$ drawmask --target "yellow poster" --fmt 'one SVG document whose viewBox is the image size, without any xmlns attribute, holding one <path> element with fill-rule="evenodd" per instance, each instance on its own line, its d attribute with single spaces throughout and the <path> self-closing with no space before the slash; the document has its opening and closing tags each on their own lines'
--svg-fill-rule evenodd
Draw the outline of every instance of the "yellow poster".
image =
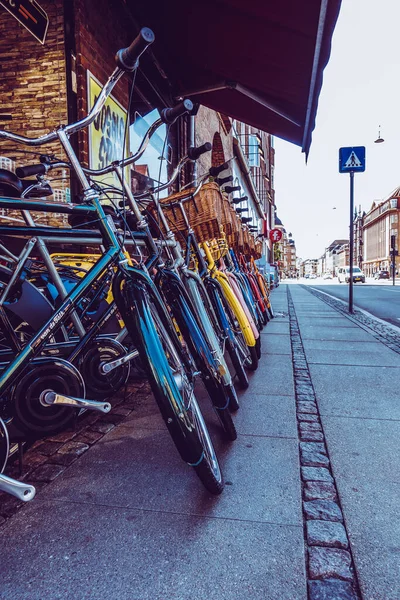
<svg viewBox="0 0 400 600">
<path fill-rule="evenodd" d="M 129 157 L 129 127 L 126 133 L 126 139 L 125 150 L 123 152 L 127 112 L 111 95 L 105 103 L 100 113 L 89 127 L 89 168 L 97 170 L 110 165 L 114 161 Z M 90 72 L 88 72 L 88 98 L 89 110 L 93 107 L 101 91 L 102 87 Z M 92 179 L 100 183 L 102 188 L 105 185 L 114 186 L 121 190 L 121 186 L 115 173 L 110 173 Z M 124 176 L 130 185 L 130 166 L 124 170 Z"/>
</svg>

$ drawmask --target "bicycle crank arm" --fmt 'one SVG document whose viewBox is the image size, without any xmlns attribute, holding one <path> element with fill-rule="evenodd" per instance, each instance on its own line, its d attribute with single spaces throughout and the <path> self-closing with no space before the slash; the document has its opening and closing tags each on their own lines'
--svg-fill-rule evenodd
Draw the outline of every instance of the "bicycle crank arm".
<svg viewBox="0 0 400 600">
<path fill-rule="evenodd" d="M 107 402 L 102 402 L 91 400 L 70 397 L 59 394 L 52 391 L 46 391 L 41 394 L 40 401 L 44 406 L 53 406 L 51 405 L 67 406 L 77 408 L 85 408 L 85 409 L 98 411 L 104 413 L 110 412 L 111 408 L 111 404 Z"/>
<path fill-rule="evenodd" d="M 13 496 L 24 502 L 27 502 L 31 500 L 35 497 L 36 491 L 35 487 L 31 485 L 21 482 L 6 476 L 0 473 L 0 490 Z"/>
<path fill-rule="evenodd" d="M 110 362 L 101 364 L 100 369 L 101 374 L 106 374 L 110 372 L 116 368 L 135 358 L 139 356 L 139 353 L 136 349 L 131 352 L 120 358 Z"/>
</svg>

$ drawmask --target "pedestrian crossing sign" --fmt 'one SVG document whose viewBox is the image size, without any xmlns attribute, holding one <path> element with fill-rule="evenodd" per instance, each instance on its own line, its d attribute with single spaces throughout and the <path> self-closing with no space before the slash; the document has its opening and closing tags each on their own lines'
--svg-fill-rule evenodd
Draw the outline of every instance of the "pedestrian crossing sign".
<svg viewBox="0 0 400 600">
<path fill-rule="evenodd" d="M 365 147 L 345 147 L 339 149 L 339 173 L 358 172 L 365 172 Z"/>
</svg>

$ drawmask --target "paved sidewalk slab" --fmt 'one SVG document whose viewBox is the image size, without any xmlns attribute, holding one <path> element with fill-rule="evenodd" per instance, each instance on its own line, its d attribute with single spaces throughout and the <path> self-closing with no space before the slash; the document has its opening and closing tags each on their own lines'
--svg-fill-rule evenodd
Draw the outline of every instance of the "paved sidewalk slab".
<svg viewBox="0 0 400 600">
<path fill-rule="evenodd" d="M 122 426 L 112 431 L 77 463 L 70 468 L 60 480 L 56 480 L 47 493 L 47 498 L 91 503 L 100 505 L 117 506 L 217 517 L 295 525 L 301 523 L 300 486 L 298 479 L 298 457 L 296 441 L 292 439 L 242 435 L 234 444 L 223 445 L 213 436 L 225 478 L 230 483 L 219 498 L 211 497 L 203 488 L 193 470 L 181 461 L 167 431 L 137 429 L 133 422 L 130 426 Z"/>
<path fill-rule="evenodd" d="M 333 327 L 358 328 L 358 326 L 348 319 L 344 317 L 339 317 L 328 315 L 322 317 L 317 314 L 312 316 L 297 316 L 298 323 L 307 330 L 308 328 Z"/>
<path fill-rule="evenodd" d="M 325 341 L 338 340 L 366 342 L 371 341 L 372 336 L 357 326 L 351 327 L 331 327 L 325 324 L 325 325 L 317 327 L 304 325 L 301 326 L 301 335 L 303 340 L 314 339 L 327 340 Z"/>
<path fill-rule="evenodd" d="M 305 351 L 309 364 L 319 364 L 364 366 L 368 366 L 376 368 L 383 367 L 399 367 L 399 355 L 386 348 L 379 347 L 375 349 L 370 349 L 363 348 L 362 352 L 356 349 L 349 350 L 347 344 L 343 344 L 341 348 L 336 350 L 322 349 L 309 349 Z"/>
<path fill-rule="evenodd" d="M 269 331 L 261 332 L 261 354 L 285 354 L 291 356 L 292 352 L 291 347 L 290 335 L 278 334 L 274 334 Z"/>
<path fill-rule="evenodd" d="M 376 341 L 364 342 L 352 342 L 337 340 L 303 340 L 304 349 L 309 363 L 322 364 L 356 365 L 373 366 L 385 366 L 400 367 L 400 355 Z"/>
<path fill-rule="evenodd" d="M 235 425 L 242 435 L 250 435 L 280 437 L 290 437 L 297 441 L 297 425 L 295 415 L 295 402 L 293 397 L 287 396 L 252 394 L 251 398 L 247 398 L 243 399 L 242 406 L 246 402 L 245 410 L 239 410 L 235 416 Z"/>
<path fill-rule="evenodd" d="M 267 327 L 268 329 L 268 333 L 271 334 L 282 334 L 289 335 L 289 323 L 287 318 L 283 319 L 274 319 L 268 323 Z"/>
<path fill-rule="evenodd" d="M 260 367 L 254 372 L 249 372 L 249 377 L 250 385 L 249 392 L 253 394 L 286 395 L 294 396 L 294 388 L 292 364 L 292 360 L 290 355 L 280 355 L 264 354 L 262 357 L 262 368 Z"/>
<path fill-rule="evenodd" d="M 400 369 L 387 367 L 375 368 L 359 366 L 319 365 L 311 364 L 309 366 L 320 409 L 321 414 L 369 418 L 392 419 L 400 419 L 400 404 L 399 400 L 400 378 Z"/>
<path fill-rule="evenodd" d="M 281 527 L 270 524 L 206 518 L 146 510 L 129 510 L 116 507 L 100 507 L 63 502 L 46 502 L 33 504 L 22 519 L 22 512 L 8 529 L 8 536 L 4 539 L 1 595 L 8 600 L 78 599 L 143 600 L 189 600 L 207 598 L 211 600 L 276 599 L 306 600 L 302 539 L 298 534 L 298 527 Z M 16 540 L 21 543 L 16 550 Z M 23 544 L 29 538 L 30 544 Z"/>
</svg>

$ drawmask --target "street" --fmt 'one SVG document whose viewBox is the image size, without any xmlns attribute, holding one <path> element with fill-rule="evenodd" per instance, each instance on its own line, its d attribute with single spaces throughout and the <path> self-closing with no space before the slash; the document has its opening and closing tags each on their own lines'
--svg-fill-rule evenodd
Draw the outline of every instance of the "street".
<svg viewBox="0 0 400 600">
<path fill-rule="evenodd" d="M 360 308 L 369 312 L 375 316 L 397 326 L 400 326 L 400 282 L 398 279 L 395 286 L 392 285 L 392 281 L 375 281 L 368 278 L 365 284 L 356 283 L 353 287 L 353 298 L 354 306 Z M 348 285 L 344 284 L 340 284 L 335 280 L 326 280 L 319 278 L 310 280 L 301 278 L 299 283 L 312 287 L 342 300 L 347 301 L 349 292 Z M 286 282 L 290 283 L 291 279 Z"/>
</svg>

